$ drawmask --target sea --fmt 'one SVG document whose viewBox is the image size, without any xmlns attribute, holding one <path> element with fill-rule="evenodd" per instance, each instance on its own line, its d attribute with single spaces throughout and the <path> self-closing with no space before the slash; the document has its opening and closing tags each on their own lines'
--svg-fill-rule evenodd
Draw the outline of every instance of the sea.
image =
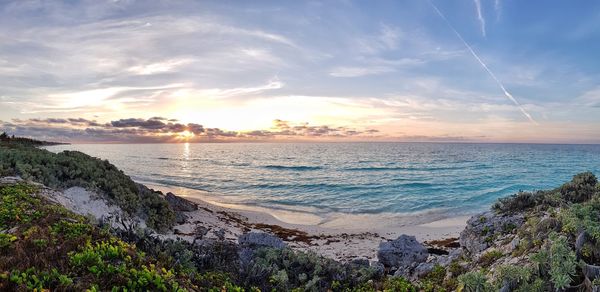
<svg viewBox="0 0 600 292">
<path fill-rule="evenodd" d="M 498 199 L 518 192 L 554 188 L 569 180 L 577 173 L 588 171 L 600 176 L 600 145 L 498 144 L 438 143 L 205 143 L 193 144 L 84 144 L 62 145 L 46 147 L 51 151 L 76 150 L 111 162 L 137 181 L 154 185 L 201 191 L 198 196 L 225 204 L 310 214 L 325 221 L 334 214 L 371 215 L 395 215 L 429 221 L 456 216 L 469 215 L 488 209 Z"/>
</svg>

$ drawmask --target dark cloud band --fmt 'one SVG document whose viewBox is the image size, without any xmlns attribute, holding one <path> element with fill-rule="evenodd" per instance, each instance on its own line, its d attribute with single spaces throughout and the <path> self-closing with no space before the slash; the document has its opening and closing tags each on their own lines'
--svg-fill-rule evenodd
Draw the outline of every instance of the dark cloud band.
<svg viewBox="0 0 600 292">
<path fill-rule="evenodd" d="M 315 126 L 310 126 L 306 123 L 299 125 L 294 125 L 287 121 L 274 119 L 272 128 L 267 130 L 239 131 L 229 131 L 217 128 L 205 128 L 202 124 L 190 123 L 180 123 L 176 120 L 162 117 L 153 117 L 148 119 L 132 118 L 121 119 L 103 123 L 82 118 L 63 118 L 33 119 L 24 120 L 15 119 L 11 122 L 4 122 L 0 121 L 0 125 L 4 131 L 21 136 L 27 136 L 65 142 L 114 143 L 153 143 L 185 141 L 199 142 L 206 141 L 246 141 L 251 140 L 256 141 L 280 138 L 296 138 L 296 139 L 321 137 L 338 138 L 367 136 L 372 137 L 379 132 L 375 129 L 359 130 L 346 127 L 332 127 L 327 125 Z"/>
</svg>

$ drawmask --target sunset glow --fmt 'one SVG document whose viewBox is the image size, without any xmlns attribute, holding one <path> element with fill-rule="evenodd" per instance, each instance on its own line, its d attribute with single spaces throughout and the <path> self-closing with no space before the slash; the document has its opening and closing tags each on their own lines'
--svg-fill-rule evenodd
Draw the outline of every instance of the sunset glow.
<svg viewBox="0 0 600 292">
<path fill-rule="evenodd" d="M 185 131 L 178 133 L 178 138 L 182 139 L 183 140 L 188 141 L 195 136 L 195 134 L 191 132 L 186 130 L 187 131 Z"/>
<path fill-rule="evenodd" d="M 524 2 L 507 2 L 498 7 L 484 3 L 476 7 L 470 0 L 454 3 L 420 1 L 382 2 L 373 7 L 361 2 L 319 3 L 273 3 L 226 5 L 208 2 L 183 1 L 169 4 L 145 4 L 135 1 L 99 1 L 90 6 L 82 3 L 43 3 L 15 1 L 2 5 L 0 59 L 0 122 L 7 131 L 26 136 L 41 136 L 53 140 L 80 142 L 266 141 L 312 140 L 317 141 L 430 141 L 600 143 L 600 91 L 596 77 L 600 72 L 599 60 L 590 49 L 597 41 L 597 18 L 592 17 L 596 7 L 587 9 L 556 3 L 533 15 L 523 14 L 532 4 Z M 580 16 L 560 22 L 547 22 L 566 9 Z M 287 122 L 289 128 L 283 129 L 272 126 L 279 120 Z M 541 30 L 522 30 L 540 23 L 546 23 Z M 353 19 L 357 21 L 340 22 L 335 19 Z"/>
</svg>

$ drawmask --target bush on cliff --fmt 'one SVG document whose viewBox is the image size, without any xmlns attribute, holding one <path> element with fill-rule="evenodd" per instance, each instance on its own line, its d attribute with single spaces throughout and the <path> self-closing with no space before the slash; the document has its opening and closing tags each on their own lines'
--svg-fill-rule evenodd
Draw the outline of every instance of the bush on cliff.
<svg viewBox="0 0 600 292">
<path fill-rule="evenodd" d="M 134 214 L 146 219 L 148 226 L 160 231 L 168 230 L 174 223 L 175 217 L 167 202 L 156 193 L 151 192 L 142 194 L 133 180 L 106 160 L 101 160 L 76 151 L 66 151 L 56 154 L 45 150 L 27 146 L 11 145 L 12 146 L 0 145 L 0 175 L 15 175 L 38 182 L 54 188 L 66 188 L 74 186 L 79 186 L 95 190 L 104 195 L 111 201 L 130 214 Z"/>
<path fill-rule="evenodd" d="M 89 224 L 86 219 L 50 202 L 35 194 L 36 187 L 24 184 L 0 185 L 0 241 L 3 245 L 0 249 L 0 291 L 35 290 L 39 291 L 52 290 L 83 291 L 87 289 L 94 291 L 102 290 L 133 291 L 147 290 L 156 291 L 178 291 L 199 289 L 197 284 L 204 275 L 190 276 L 178 265 L 167 267 L 161 261 L 140 251 L 135 247 L 109 234 L 106 229 L 101 229 Z M 228 285 L 234 289 L 241 289 L 223 279 L 214 288 L 219 290 Z"/>
<path fill-rule="evenodd" d="M 571 181 L 564 184 L 558 188 L 546 191 L 522 192 L 504 198 L 500 198 L 492 207 L 496 211 L 505 213 L 514 212 L 522 212 L 534 208 L 544 210 L 553 207 L 575 203 L 580 203 L 588 201 L 595 197 L 600 197 L 600 184 L 598 184 L 597 178 L 590 172 L 584 172 L 574 176 Z"/>
</svg>

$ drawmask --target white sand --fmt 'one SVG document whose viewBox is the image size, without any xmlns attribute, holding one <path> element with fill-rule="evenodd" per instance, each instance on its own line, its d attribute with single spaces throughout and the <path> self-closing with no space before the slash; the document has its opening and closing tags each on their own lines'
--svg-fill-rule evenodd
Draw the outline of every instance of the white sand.
<svg viewBox="0 0 600 292">
<path fill-rule="evenodd" d="M 199 210 L 186 213 L 190 218 L 186 224 L 176 226 L 178 237 L 191 241 L 195 238 L 193 234 L 197 226 L 202 226 L 210 230 L 205 238 L 216 238 L 214 231 L 223 229 L 228 240 L 235 240 L 241 234 L 250 230 L 271 232 L 273 227 L 257 225 L 262 224 L 274 225 L 282 227 L 278 235 L 284 238 L 287 234 L 292 233 L 289 239 L 284 239 L 291 247 L 303 250 L 310 250 L 327 257 L 342 261 L 358 258 L 376 259 L 376 253 L 380 242 L 397 238 L 401 234 L 413 235 L 420 241 L 425 241 L 457 237 L 464 227 L 469 216 L 435 219 L 423 224 L 429 214 L 415 214 L 415 216 L 400 216 L 392 214 L 376 215 L 359 215 L 333 214 L 328 218 L 323 218 L 307 212 L 287 211 L 219 202 L 218 197 L 210 193 L 182 188 L 144 183 L 149 187 L 164 192 L 170 192 L 199 204 Z M 295 233 L 310 237 L 310 240 L 299 240 L 294 237 Z"/>
</svg>

